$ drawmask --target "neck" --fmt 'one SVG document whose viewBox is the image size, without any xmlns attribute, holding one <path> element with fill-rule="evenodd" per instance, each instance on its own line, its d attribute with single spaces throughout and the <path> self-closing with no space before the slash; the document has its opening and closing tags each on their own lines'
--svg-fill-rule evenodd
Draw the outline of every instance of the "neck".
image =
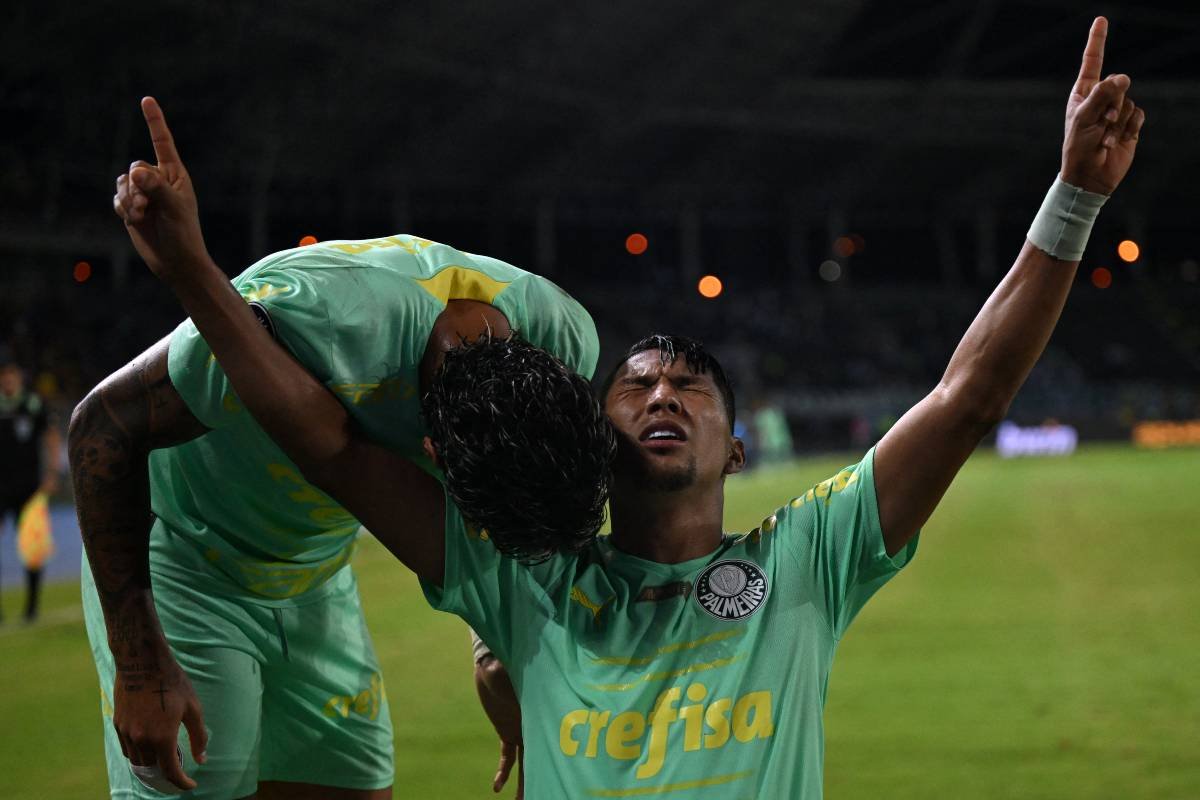
<svg viewBox="0 0 1200 800">
<path fill-rule="evenodd" d="M 473 341 L 488 333 L 500 339 L 511 335 L 511 327 L 505 315 L 492 305 L 480 301 L 456 299 L 448 302 L 445 309 L 436 319 L 429 336 L 419 369 L 420 391 L 425 392 L 433 375 L 441 364 L 447 351 L 462 344 L 464 340 Z"/>
<path fill-rule="evenodd" d="M 716 487 L 697 487 L 675 492 L 656 492 L 637 486 L 634 482 L 624 483 L 618 480 L 614 485 L 610 500 L 612 527 L 611 543 L 625 553 L 659 563 L 678 563 L 709 555 L 720 545 L 723 535 L 723 481 Z"/>
</svg>

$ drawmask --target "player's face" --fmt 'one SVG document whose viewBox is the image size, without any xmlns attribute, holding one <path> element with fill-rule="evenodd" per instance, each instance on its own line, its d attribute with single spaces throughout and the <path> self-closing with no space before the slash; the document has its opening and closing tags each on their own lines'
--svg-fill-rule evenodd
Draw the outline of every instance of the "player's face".
<svg viewBox="0 0 1200 800">
<path fill-rule="evenodd" d="M 710 374 L 694 374 L 682 356 L 664 365 L 658 350 L 652 349 L 632 356 L 618 373 L 606 398 L 606 411 L 618 433 L 619 450 L 615 469 L 617 479 L 638 481 L 639 488 L 665 492 L 679 491 L 695 485 L 718 484 L 724 475 L 740 470 L 742 464 L 741 443 L 732 437 L 721 394 Z"/>
</svg>

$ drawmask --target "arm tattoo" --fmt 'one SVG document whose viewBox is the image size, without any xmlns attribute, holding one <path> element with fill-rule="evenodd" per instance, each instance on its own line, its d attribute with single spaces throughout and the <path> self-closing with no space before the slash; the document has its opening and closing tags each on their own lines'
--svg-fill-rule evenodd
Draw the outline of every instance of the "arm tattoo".
<svg viewBox="0 0 1200 800">
<path fill-rule="evenodd" d="M 161 342 L 98 386 L 77 407 L 71 421 L 68 440 L 70 462 L 80 526 L 107 625 L 109 640 L 118 670 L 132 673 L 155 669 L 162 636 L 153 612 L 148 558 L 149 532 L 153 519 L 150 504 L 147 458 L 151 450 L 187 441 L 203 433 L 205 428 L 192 416 L 170 382 L 167 370 L 167 340 Z"/>
</svg>

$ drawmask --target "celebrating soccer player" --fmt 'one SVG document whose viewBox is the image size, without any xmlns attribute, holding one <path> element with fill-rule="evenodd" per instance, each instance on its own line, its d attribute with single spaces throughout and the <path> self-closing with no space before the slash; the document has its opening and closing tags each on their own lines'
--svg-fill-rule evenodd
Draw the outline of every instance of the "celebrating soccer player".
<svg viewBox="0 0 1200 800">
<path fill-rule="evenodd" d="M 432 605 L 467 619 L 506 666 L 521 704 L 528 798 L 647 795 L 669 792 L 678 797 L 818 798 L 822 790 L 822 709 L 835 646 L 866 601 L 914 556 L 919 532 L 970 453 L 1005 412 L 1045 345 L 1065 303 L 1095 215 L 1130 167 L 1144 115 L 1127 96 L 1129 77 L 1100 75 L 1107 22 L 1099 17 L 1092 26 L 1077 82 L 1069 97 L 1061 168 L 1013 266 L 970 326 L 936 388 L 902 418 L 862 460 L 783 503 L 750 533 L 730 534 L 723 530 L 724 479 L 744 466 L 743 444 L 733 436 L 734 396 L 718 361 L 698 343 L 681 337 L 653 336 L 635 345 L 605 383 L 603 402 L 620 440 L 611 500 L 613 533 L 576 552 L 558 551 L 536 564 L 525 565 L 492 547 L 492 531 L 430 478 L 417 475 L 403 457 L 372 443 L 349 424 L 352 412 L 282 350 L 202 253 L 183 252 L 161 271 L 205 335 L 250 412 L 314 480 L 381 537 L 425 556 L 409 558 Z M 434 425 L 425 450 L 449 472 L 453 453 Z"/>
<path fill-rule="evenodd" d="M 584 309 L 551 282 L 504 263 L 405 234 L 364 241 L 336 241 L 267 256 L 223 289 L 263 336 L 277 337 L 325 384 L 295 383 L 266 363 L 255 377 L 230 361 L 229 376 L 240 385 L 258 380 L 287 394 L 267 415 L 289 432 L 290 460 L 244 409 L 222 370 L 220 319 L 208 319 L 207 343 L 189 322 L 97 387 L 76 409 L 70 428 L 70 457 L 87 560 L 83 572 L 86 619 L 108 715 L 105 740 L 112 796 L 159 797 L 146 786 L 200 798 L 390 798 L 394 753 L 387 698 L 349 564 L 361 518 L 386 536 L 432 514 L 433 500 L 401 484 L 433 480 L 403 453 L 419 460 L 428 418 L 450 496 L 490 531 L 494 546 L 517 558 L 537 559 L 586 547 L 602 522 L 615 439 L 588 383 L 599 351 L 594 325 Z M 142 101 L 158 164 L 135 163 L 118 179 L 115 209 L 148 266 L 167 280 L 207 259 L 191 185 L 156 102 Z M 365 503 L 352 514 L 314 486 L 332 483 L 331 471 L 346 477 L 386 473 L 403 505 Z M 442 558 L 420 538 L 403 535 L 385 541 L 399 558 L 420 574 L 440 574 Z M 339 431 L 303 427 L 313 397 L 336 405 Z M 339 450 L 343 432 L 352 428 L 384 446 L 358 453 Z M 190 738 L 190 760 L 176 748 L 182 725 Z M 393 515 L 381 526 L 376 509 Z"/>
</svg>

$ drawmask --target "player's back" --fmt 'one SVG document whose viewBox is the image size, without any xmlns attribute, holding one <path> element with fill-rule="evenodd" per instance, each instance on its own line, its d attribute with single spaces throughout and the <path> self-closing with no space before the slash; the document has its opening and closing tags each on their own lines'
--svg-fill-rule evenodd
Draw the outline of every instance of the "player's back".
<svg viewBox="0 0 1200 800">
<path fill-rule="evenodd" d="M 417 237 L 398 235 L 374 240 L 336 241 L 275 253 L 252 266 L 233 281 L 269 332 L 340 398 L 358 425 L 375 440 L 421 461 L 418 369 L 434 323 L 450 299 L 470 299 L 495 304 L 523 336 L 587 376 L 593 371 L 598 349 L 594 326 L 581 306 L 547 280 L 496 259 L 472 255 Z M 152 459 L 152 502 L 163 526 L 153 541 L 155 570 L 168 572 L 206 570 L 214 580 L 267 598 L 288 599 L 315 589 L 348 561 L 358 523 L 332 499 L 307 483 L 295 467 L 246 412 L 194 326 L 185 321 L 172 337 L 169 358 L 171 379 L 194 414 L 212 431 L 188 444 L 155 453 Z"/>
</svg>

